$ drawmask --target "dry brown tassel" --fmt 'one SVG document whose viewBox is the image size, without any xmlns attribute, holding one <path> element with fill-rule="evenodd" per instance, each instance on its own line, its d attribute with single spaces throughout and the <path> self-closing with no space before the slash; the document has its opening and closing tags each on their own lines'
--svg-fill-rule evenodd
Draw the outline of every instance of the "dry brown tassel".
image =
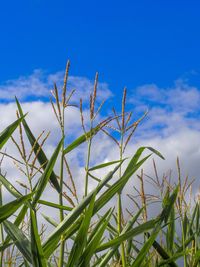
<svg viewBox="0 0 200 267">
<path fill-rule="evenodd" d="M 68 78 L 70 63 L 69 59 L 67 62 L 65 74 L 64 81 L 63 90 L 62 99 L 62 103 L 63 107 L 65 107 L 66 97 L 67 82 Z"/>
<path fill-rule="evenodd" d="M 123 96 L 122 101 L 122 131 L 124 131 L 125 121 L 125 111 L 126 97 L 126 88 L 124 88 Z"/>
</svg>

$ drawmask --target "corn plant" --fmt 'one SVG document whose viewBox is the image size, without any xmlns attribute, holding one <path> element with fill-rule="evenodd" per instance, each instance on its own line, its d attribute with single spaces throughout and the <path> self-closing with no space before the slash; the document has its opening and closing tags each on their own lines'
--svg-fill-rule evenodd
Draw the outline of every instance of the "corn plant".
<svg viewBox="0 0 200 267">
<path fill-rule="evenodd" d="M 96 109 L 98 81 L 98 73 L 95 77 L 94 89 L 90 96 L 89 105 L 89 130 L 85 124 L 82 98 L 79 107 L 83 134 L 67 145 L 68 137 L 65 125 L 65 114 L 69 106 L 78 107 L 70 102 L 75 91 L 68 92 L 67 84 L 70 65 L 68 61 L 66 68 L 63 87 L 60 91 L 55 83 L 50 101 L 60 132 L 60 140 L 50 158 L 45 153 L 44 145 L 49 136 L 43 132 L 38 136 L 34 135 L 27 122 L 28 115 L 24 114 L 22 106 L 16 97 L 17 120 L 6 128 L 0 135 L 0 146 L 2 157 L 1 164 L 5 156 L 11 158 L 27 182 L 18 181 L 18 188 L 12 184 L 6 175 L 0 167 L 0 237 L 1 241 L 0 252 L 0 266 L 32 266 L 36 267 L 59 266 L 73 267 L 118 266 L 128 267 L 147 266 L 180 266 L 191 267 L 200 266 L 199 213 L 199 200 L 188 201 L 188 191 L 191 187 L 191 183 L 188 178 L 182 181 L 179 160 L 177 160 L 178 171 L 177 182 L 171 180 L 167 177 L 159 177 L 154 159 L 153 164 L 156 177 L 151 177 L 145 174 L 141 166 L 154 155 L 164 159 L 160 152 L 151 147 L 141 147 L 129 158 L 125 158 L 125 151 L 140 122 L 146 117 L 147 111 L 142 117 L 132 121 L 132 112 L 126 112 L 126 88 L 123 94 L 121 111 L 118 115 L 114 107 L 113 114 L 99 122 L 98 118 L 104 103 L 103 101 Z M 119 156 L 113 161 L 104 163 L 100 162 L 96 166 L 91 166 L 93 140 L 99 133 L 107 135 L 117 146 L 119 150 Z M 78 195 L 77 181 L 73 176 L 68 157 L 85 142 L 87 145 L 84 181 L 84 192 L 82 196 Z M 136 177 L 140 182 L 140 188 L 133 187 L 133 194 L 127 196 L 133 204 L 134 210 L 130 211 L 123 205 L 122 194 L 126 194 L 124 188 L 128 182 L 134 184 Z M 53 219 L 51 214 L 43 214 L 46 225 L 40 223 L 41 218 L 40 211 L 41 206 L 50 208 L 59 211 L 59 218 Z M 20 157 L 16 158 L 2 150 L 9 139 L 17 149 Z M 44 190 L 51 187 L 58 196 L 58 201 L 52 202 L 44 199 Z M 158 195 L 151 195 L 146 192 L 145 185 L 150 181 L 156 188 Z M 160 211 L 157 216 L 152 217 L 149 213 L 155 202 L 159 202 Z M 5 205 L 2 188 L 6 189 L 14 199 Z M 95 177 L 94 170 L 100 170 L 105 172 L 104 177 Z M 117 195 L 117 204 L 110 207 L 110 201 Z M 97 183 L 90 191 L 89 186 L 91 179 Z M 13 133 L 18 131 L 19 143 Z M 54 166 L 59 163 L 59 173 Z M 47 231 L 47 225 L 51 226 L 51 231 Z M 112 170 L 106 173 L 107 166 Z M 29 141 L 29 150 L 26 145 Z M 144 151 L 149 152 L 143 156 Z"/>
</svg>

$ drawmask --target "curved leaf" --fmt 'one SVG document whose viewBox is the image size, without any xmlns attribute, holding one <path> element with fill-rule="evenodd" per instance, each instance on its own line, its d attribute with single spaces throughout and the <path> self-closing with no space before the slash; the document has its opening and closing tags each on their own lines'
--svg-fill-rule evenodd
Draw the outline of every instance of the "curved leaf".
<svg viewBox="0 0 200 267">
<path fill-rule="evenodd" d="M 22 121 L 22 123 L 24 128 L 27 136 L 32 147 L 33 147 L 35 155 L 37 155 L 37 159 L 44 170 L 45 170 L 46 167 L 48 163 L 48 160 L 44 152 L 38 143 L 36 139 L 30 129 L 24 118 Z M 60 189 L 59 182 L 58 184 L 57 178 L 54 172 L 52 171 L 50 178 L 50 180 L 54 186 L 56 190 L 60 193 L 61 190 Z M 23 112 L 20 104 L 17 98 L 15 97 L 18 109 L 20 116 L 23 116 Z M 38 152 L 39 150 L 39 154 Z"/>
<path fill-rule="evenodd" d="M 15 213 L 18 208 L 28 200 L 32 197 L 33 193 L 26 195 L 19 198 L 0 207 L 0 223 L 2 222 Z"/>
</svg>

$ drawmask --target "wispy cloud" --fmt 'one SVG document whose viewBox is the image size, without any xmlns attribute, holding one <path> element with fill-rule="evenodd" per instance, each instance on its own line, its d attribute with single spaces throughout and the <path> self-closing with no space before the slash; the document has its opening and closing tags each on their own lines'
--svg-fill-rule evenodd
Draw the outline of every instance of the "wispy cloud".
<svg viewBox="0 0 200 267">
<path fill-rule="evenodd" d="M 9 80 L 1 84 L 0 85 L 0 101 L 12 101 L 15 95 L 20 99 L 24 101 L 32 99 L 38 100 L 39 99 L 49 99 L 50 91 L 53 87 L 55 82 L 58 87 L 62 88 L 64 73 L 63 71 L 57 72 L 52 74 L 48 74 L 40 69 L 32 71 L 34 72 L 28 76 L 22 76 L 16 79 Z M 92 91 L 94 81 L 90 80 L 85 77 L 69 76 L 68 83 L 68 89 L 71 90 L 76 89 L 76 97 L 73 97 L 73 102 L 80 98 L 87 100 L 89 95 Z M 112 93 L 108 87 L 108 84 L 99 82 L 98 87 L 99 100 L 105 99 L 111 97 Z"/>
<path fill-rule="evenodd" d="M 184 131 L 184 128 L 192 128 L 198 130 L 200 129 L 199 125 L 200 111 L 200 90 L 196 87 L 188 85 L 185 81 L 181 80 L 177 80 L 172 87 L 168 88 L 160 88 L 154 84 L 140 86 L 131 92 L 130 100 L 128 101 L 134 106 L 132 106 L 135 111 L 140 113 L 146 109 L 149 109 L 149 115 L 146 121 L 143 125 L 143 133 L 147 135 L 168 136 L 175 132 L 180 131 Z"/>
<path fill-rule="evenodd" d="M 188 85 L 184 80 L 178 79 L 180 80 L 176 80 L 173 86 L 168 88 L 160 88 L 155 84 L 149 84 L 141 86 L 137 88 L 132 92 L 132 96 L 130 100 L 131 103 L 139 105 L 146 105 L 163 108 L 169 111 L 178 112 L 182 114 L 187 115 L 190 113 L 199 112 L 200 110 L 200 91 L 196 87 Z"/>
</svg>

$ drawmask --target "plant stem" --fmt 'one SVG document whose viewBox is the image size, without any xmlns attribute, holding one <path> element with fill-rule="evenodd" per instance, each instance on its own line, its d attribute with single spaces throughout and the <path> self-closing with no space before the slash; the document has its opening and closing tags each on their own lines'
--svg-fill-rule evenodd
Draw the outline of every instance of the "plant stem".
<svg viewBox="0 0 200 267">
<path fill-rule="evenodd" d="M 118 192 L 118 233 L 120 234 L 122 230 L 122 213 L 121 196 L 121 192 L 122 191 Z M 122 242 L 121 247 L 121 254 L 122 266 L 124 267 L 126 266 L 126 262 L 125 251 L 124 242 Z M 123 145 L 124 135 L 124 131 L 122 130 L 121 134 L 120 151 L 120 160 L 122 160 L 123 154 Z M 120 165 L 119 172 L 119 180 L 122 176 L 122 168 Z"/>
<path fill-rule="evenodd" d="M 28 181 L 29 182 L 30 192 L 32 193 L 33 190 L 32 185 L 31 179 L 29 171 L 28 164 L 27 160 L 25 158 L 26 169 Z"/>
<path fill-rule="evenodd" d="M 0 240 L 3 245 L 4 240 L 3 227 L 1 223 L 0 228 Z M 3 258 L 4 250 L 2 250 L 0 254 L 0 267 L 3 267 Z M 0 203 L 1 207 L 3 205 L 2 196 L 2 184 L 0 184 Z"/>
<path fill-rule="evenodd" d="M 88 142 L 88 149 L 87 153 L 88 151 L 87 157 L 85 169 L 86 170 L 85 181 L 85 189 L 84 196 L 86 197 L 88 193 L 88 180 L 89 176 L 88 172 L 90 161 L 91 150 L 92 140 L 92 136 L 90 136 Z M 92 122 L 91 125 L 90 130 L 91 132 L 92 126 Z"/>
<path fill-rule="evenodd" d="M 61 155 L 60 172 L 60 189 L 59 200 L 59 204 L 63 206 L 63 196 L 62 198 L 63 190 L 63 176 L 64 158 L 64 107 L 63 105 L 62 114 L 62 119 L 61 130 L 62 134 L 63 142 L 61 149 Z M 59 262 L 58 266 L 61 267 L 63 266 L 64 262 L 64 257 L 65 241 L 63 237 L 64 236 L 61 236 L 60 251 Z M 60 221 L 63 221 L 64 217 L 64 212 L 61 208 L 60 210 Z"/>
</svg>

